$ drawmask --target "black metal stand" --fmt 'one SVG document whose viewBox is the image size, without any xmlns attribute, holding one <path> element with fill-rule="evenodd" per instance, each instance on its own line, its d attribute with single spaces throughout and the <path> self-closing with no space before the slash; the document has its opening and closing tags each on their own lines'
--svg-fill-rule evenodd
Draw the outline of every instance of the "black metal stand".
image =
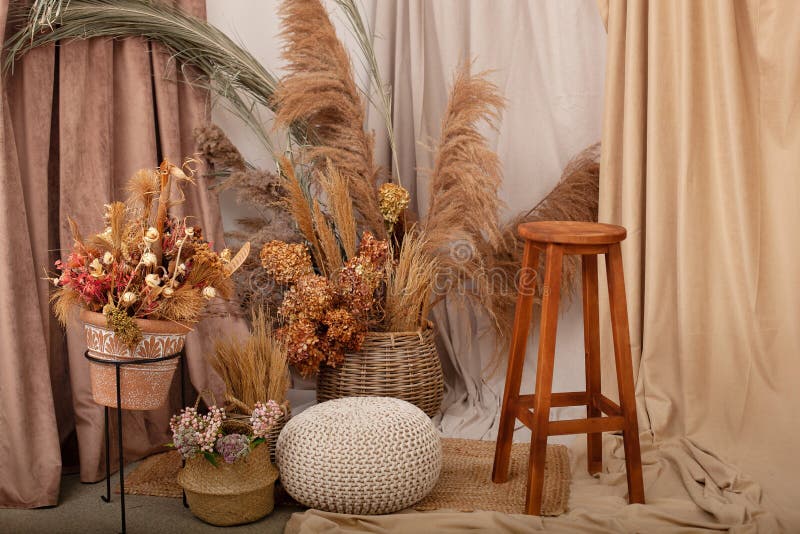
<svg viewBox="0 0 800 534">
<path fill-rule="evenodd" d="M 124 473 L 122 412 L 121 405 L 121 368 L 126 365 L 145 365 L 173 359 L 180 358 L 180 380 L 181 404 L 185 407 L 185 389 L 184 384 L 185 362 L 184 351 L 168 356 L 157 358 L 145 358 L 126 360 L 108 360 L 95 357 L 86 350 L 85 357 L 90 361 L 104 365 L 111 365 L 115 366 L 116 382 L 117 430 L 119 465 L 120 491 L 121 528 L 122 534 L 126 533 Z M 105 405 L 104 410 L 105 442 L 106 494 L 100 498 L 107 503 L 111 502 L 111 484 L 109 414 L 109 407 Z M 187 506 L 185 492 L 183 498 L 184 506 Z"/>
</svg>

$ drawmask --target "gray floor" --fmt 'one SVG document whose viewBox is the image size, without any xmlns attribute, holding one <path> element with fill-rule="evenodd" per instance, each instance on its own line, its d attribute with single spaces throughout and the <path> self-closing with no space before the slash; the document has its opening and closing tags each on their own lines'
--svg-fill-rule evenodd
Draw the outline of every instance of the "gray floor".
<svg viewBox="0 0 800 534">
<path fill-rule="evenodd" d="M 111 503 L 103 503 L 99 497 L 105 493 L 105 483 L 81 484 L 77 475 L 70 475 L 62 478 L 60 504 L 56 507 L 44 509 L 24 510 L 0 509 L 0 534 L 50 533 L 55 534 L 119 533 L 120 525 L 119 494 L 113 493 Z M 247 525 L 223 528 L 211 526 L 195 518 L 188 509 L 183 507 L 180 499 L 126 495 L 126 508 L 127 530 L 128 534 L 229 532 L 233 534 L 255 532 L 265 534 L 282 532 L 291 514 L 301 509 L 287 507 L 279 508 L 261 521 Z M 118 481 L 114 475 L 111 488 L 116 488 Z M 131 473 L 135 465 L 128 465 L 126 472 Z"/>
</svg>

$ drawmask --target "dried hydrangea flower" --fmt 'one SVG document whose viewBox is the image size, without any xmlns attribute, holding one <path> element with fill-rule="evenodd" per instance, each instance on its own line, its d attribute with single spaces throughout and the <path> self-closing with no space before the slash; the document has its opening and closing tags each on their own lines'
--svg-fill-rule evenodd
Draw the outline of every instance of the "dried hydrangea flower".
<svg viewBox="0 0 800 534">
<path fill-rule="evenodd" d="M 379 190 L 379 208 L 384 219 L 390 226 L 396 224 L 399 219 L 400 214 L 408 207 L 410 200 L 410 195 L 408 191 L 400 185 L 392 183 L 384 183 Z"/>
<path fill-rule="evenodd" d="M 285 292 L 283 301 L 279 309 L 279 315 L 291 322 L 299 318 L 306 318 L 319 321 L 333 304 L 334 294 L 328 279 L 318 275 L 310 274 L 301 277 Z"/>
<path fill-rule="evenodd" d="M 242 434 L 234 433 L 219 437 L 216 442 L 216 451 L 222 456 L 225 463 L 230 464 L 247 456 L 250 451 L 250 440 L 248 436 Z"/>
<path fill-rule="evenodd" d="M 363 322 L 358 321 L 350 312 L 343 308 L 337 308 L 327 312 L 322 322 L 327 326 L 326 336 L 331 340 L 339 343 L 349 350 L 357 350 L 363 341 L 365 336 L 366 326 Z"/>
<path fill-rule="evenodd" d="M 292 285 L 301 277 L 313 273 L 313 269 L 310 255 L 306 247 L 301 244 L 291 244 L 280 241 L 274 240 L 264 244 L 260 253 L 261 262 L 267 272 L 278 284 L 287 285 Z"/>
<path fill-rule="evenodd" d="M 301 318 L 291 322 L 277 331 L 278 336 L 286 343 L 287 356 L 290 363 L 296 366 L 303 376 L 307 376 L 317 371 L 320 363 L 326 359 L 325 349 L 326 347 L 318 335 L 317 330 L 317 324 L 307 319 Z"/>
</svg>

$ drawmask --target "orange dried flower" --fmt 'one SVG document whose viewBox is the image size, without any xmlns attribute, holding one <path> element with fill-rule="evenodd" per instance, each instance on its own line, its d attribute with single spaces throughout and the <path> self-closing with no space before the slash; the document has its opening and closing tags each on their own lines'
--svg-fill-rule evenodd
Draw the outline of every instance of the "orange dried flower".
<svg viewBox="0 0 800 534">
<path fill-rule="evenodd" d="M 278 283 L 284 285 L 291 285 L 297 282 L 300 277 L 314 273 L 310 255 L 305 245 L 299 244 L 291 244 L 280 241 L 274 240 L 265 244 L 260 253 L 261 262 L 268 274 Z"/>
</svg>

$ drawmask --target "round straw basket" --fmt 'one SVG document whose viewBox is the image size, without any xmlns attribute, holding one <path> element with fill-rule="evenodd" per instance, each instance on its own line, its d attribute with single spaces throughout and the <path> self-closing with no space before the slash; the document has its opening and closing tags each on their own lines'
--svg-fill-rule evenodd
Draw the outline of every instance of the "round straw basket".
<svg viewBox="0 0 800 534">
<path fill-rule="evenodd" d="M 369 332 L 359 351 L 347 354 L 343 363 L 336 367 L 322 366 L 318 375 L 317 390 L 317 402 L 345 397 L 362 396 L 392 397 L 411 402 L 432 418 L 439 411 L 443 396 L 443 373 L 436 347 L 433 327 L 417 332 Z"/>
<path fill-rule="evenodd" d="M 188 459 L 178 475 L 178 482 L 184 488 L 189 506 L 193 514 L 205 522 L 219 526 L 229 526 L 253 522 L 269 514 L 274 509 L 274 483 L 278 476 L 278 469 L 269 461 L 269 448 L 258 445 L 248 456 L 231 464 L 220 462 L 216 468 L 201 455 Z"/>
</svg>

